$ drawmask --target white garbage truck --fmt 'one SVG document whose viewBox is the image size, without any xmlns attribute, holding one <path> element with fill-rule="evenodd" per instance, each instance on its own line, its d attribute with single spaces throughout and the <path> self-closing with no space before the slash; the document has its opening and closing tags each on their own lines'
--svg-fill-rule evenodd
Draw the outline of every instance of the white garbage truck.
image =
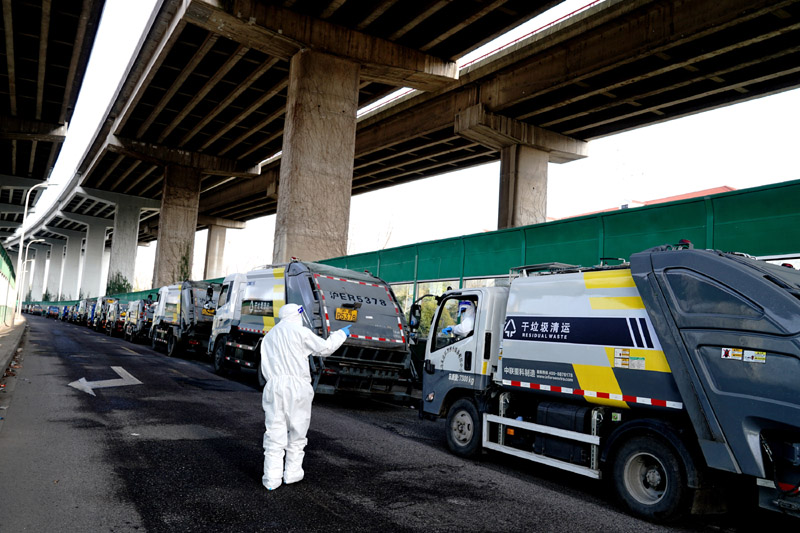
<svg viewBox="0 0 800 533">
<path fill-rule="evenodd" d="M 220 284 L 201 281 L 192 281 L 188 280 L 159 288 L 149 335 L 152 349 L 163 347 L 166 354 L 171 357 L 187 350 L 205 355 L 220 292 Z"/>
<path fill-rule="evenodd" d="M 451 291 L 442 295 L 431 328 L 424 361 L 421 417 L 446 419 L 446 439 L 451 452 L 469 457 L 487 449 L 593 478 L 608 478 L 622 504 L 639 517 L 662 520 L 723 506 L 727 489 L 738 488 L 740 494 L 752 494 L 762 507 L 800 517 L 800 271 L 756 260 L 746 255 L 665 246 L 632 255 L 630 263 L 614 267 L 581 268 L 557 263 L 512 269 L 508 285 Z M 456 309 L 468 301 L 477 311 L 472 331 L 459 336 L 444 331 L 458 321 Z"/>
<path fill-rule="evenodd" d="M 259 371 L 261 338 L 277 323 L 279 310 L 284 304 L 293 303 L 303 306 L 304 324 L 325 339 L 335 330 L 351 324 L 350 336 L 336 353 L 324 358 L 312 358 L 310 362 L 314 388 L 317 393 L 330 394 L 344 391 L 389 396 L 399 399 L 409 399 L 416 379 L 411 361 L 405 318 L 393 292 L 388 284 L 366 272 L 358 272 L 315 263 L 294 260 L 290 263 L 227 276 L 224 280 L 210 340 L 208 346 L 215 370 L 221 373 L 227 369 L 249 370 L 257 373 L 261 387 L 265 382 Z"/>
</svg>

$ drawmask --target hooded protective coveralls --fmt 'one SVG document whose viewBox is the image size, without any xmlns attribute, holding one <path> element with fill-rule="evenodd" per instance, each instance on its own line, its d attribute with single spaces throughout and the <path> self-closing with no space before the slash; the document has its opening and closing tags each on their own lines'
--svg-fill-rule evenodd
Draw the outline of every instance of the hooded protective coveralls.
<svg viewBox="0 0 800 533">
<path fill-rule="evenodd" d="M 475 318 L 475 307 L 473 303 L 468 301 L 464 301 L 459 304 L 460 323 L 455 326 L 448 326 L 442 332 L 446 334 L 451 332 L 460 337 L 467 336 L 473 331 Z"/>
<path fill-rule="evenodd" d="M 302 464 L 311 414 L 311 408 L 314 392 L 311 383 L 308 355 L 328 356 L 340 347 L 347 338 L 347 332 L 340 330 L 333 332 L 328 339 L 322 339 L 302 324 L 302 307 L 295 304 L 286 304 L 279 310 L 279 322 L 262 338 L 260 371 L 267 380 L 262 395 L 262 405 L 265 412 L 265 431 L 263 442 L 265 456 L 263 482 L 264 486 L 271 490 L 280 486 L 282 477 L 287 484 L 302 481 L 304 474 Z"/>
</svg>

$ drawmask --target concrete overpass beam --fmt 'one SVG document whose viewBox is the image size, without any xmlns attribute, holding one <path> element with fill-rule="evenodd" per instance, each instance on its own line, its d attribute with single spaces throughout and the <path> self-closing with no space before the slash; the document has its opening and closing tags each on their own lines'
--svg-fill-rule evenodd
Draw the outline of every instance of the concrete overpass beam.
<svg viewBox="0 0 800 533">
<path fill-rule="evenodd" d="M 195 233 L 199 206 L 201 176 L 197 169 L 171 165 L 166 167 L 162 192 L 162 200 L 158 228 L 156 256 L 152 287 L 159 287 L 190 278 L 191 274 Z"/>
<path fill-rule="evenodd" d="M 359 64 L 314 51 L 308 50 L 296 54 L 291 61 L 279 187 L 273 259 L 276 263 L 287 262 L 292 256 L 310 260 L 346 255 L 354 157 L 359 75 Z"/>
<path fill-rule="evenodd" d="M 562 163 L 583 158 L 588 155 L 588 143 L 537 127 L 530 124 L 487 112 L 482 104 L 469 107 L 456 116 L 454 130 L 460 135 L 501 152 L 501 161 L 498 221 L 498 229 L 540 223 L 546 221 L 547 180 L 547 162 Z"/>
</svg>

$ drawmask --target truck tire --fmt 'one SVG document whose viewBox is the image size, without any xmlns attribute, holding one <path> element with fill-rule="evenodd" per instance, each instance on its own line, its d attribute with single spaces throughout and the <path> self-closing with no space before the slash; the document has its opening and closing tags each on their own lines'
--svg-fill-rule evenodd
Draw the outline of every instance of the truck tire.
<svg viewBox="0 0 800 533">
<path fill-rule="evenodd" d="M 151 349 L 156 350 L 157 350 L 157 341 L 155 332 L 153 332 L 153 333 L 150 337 L 150 345 Z"/>
<path fill-rule="evenodd" d="M 167 337 L 166 354 L 169 358 L 177 355 L 179 349 L 178 342 L 174 335 L 170 332 Z"/>
<path fill-rule="evenodd" d="M 219 375 L 223 375 L 226 373 L 226 369 L 224 365 L 224 359 L 226 344 L 227 339 L 224 337 L 217 340 L 215 346 L 213 357 L 213 361 L 214 372 Z"/>
<path fill-rule="evenodd" d="M 473 457 L 480 451 L 482 436 L 482 427 L 476 406 L 471 400 L 463 398 L 456 401 L 449 410 L 446 425 L 446 434 L 448 446 L 453 453 L 462 457 Z"/>
<path fill-rule="evenodd" d="M 678 454 L 660 439 L 646 435 L 632 438 L 623 444 L 617 452 L 613 461 L 613 482 L 619 499 L 632 513 L 649 520 L 670 521 L 681 517 L 687 511 L 691 490 L 686 485 L 685 468 Z"/>
</svg>

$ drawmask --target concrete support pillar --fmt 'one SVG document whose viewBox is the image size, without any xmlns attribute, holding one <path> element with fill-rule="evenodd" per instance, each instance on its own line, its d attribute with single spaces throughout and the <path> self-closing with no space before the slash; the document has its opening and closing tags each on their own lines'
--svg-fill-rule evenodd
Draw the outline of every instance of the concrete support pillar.
<svg viewBox="0 0 800 533">
<path fill-rule="evenodd" d="M 106 232 L 107 224 L 89 224 L 86 236 L 86 240 L 83 265 L 79 287 L 79 292 L 82 292 L 84 298 L 102 296 L 105 292 L 105 287 L 102 283 L 102 268 L 103 252 L 105 248 Z"/>
<path fill-rule="evenodd" d="M 226 234 L 226 228 L 218 225 L 209 225 L 208 232 L 206 254 L 203 279 L 210 279 L 224 276 L 223 267 L 223 263 Z"/>
<path fill-rule="evenodd" d="M 113 281 L 116 275 L 133 285 L 138 238 L 140 213 L 141 209 L 138 204 L 117 204 L 114 221 L 112 243 L 110 254 L 108 273 L 108 279 Z"/>
<path fill-rule="evenodd" d="M 498 229 L 520 226 L 544 222 L 546 218 L 547 162 L 563 163 L 587 157 L 589 148 L 586 142 L 566 136 L 486 111 L 481 103 L 462 110 L 456 117 L 454 128 L 455 133 L 501 152 L 501 168 L 498 215 Z"/>
<path fill-rule="evenodd" d="M 79 275 L 82 243 L 85 233 L 80 231 L 67 230 L 53 226 L 44 226 L 47 231 L 66 238 L 65 253 L 62 266 L 60 297 L 64 300 L 74 300 L 78 299 L 79 291 Z"/>
<path fill-rule="evenodd" d="M 47 256 L 50 246 L 46 245 L 32 244 L 30 248 L 36 251 L 35 257 L 35 261 L 33 264 L 33 270 L 31 288 L 31 300 L 36 301 L 41 301 L 43 296 L 44 280 Z"/>
<path fill-rule="evenodd" d="M 498 219 L 498 229 L 516 227 L 546 222 L 547 187 L 547 168 L 549 157 L 547 152 L 523 145 L 516 144 L 501 149 L 500 183 Z"/>
<path fill-rule="evenodd" d="M 200 175 L 198 170 L 179 166 L 168 166 L 165 173 L 162 194 L 162 201 L 158 229 L 157 246 L 153 279 L 153 287 L 158 287 L 191 278 L 194 242 L 200 194 Z"/>
<path fill-rule="evenodd" d="M 115 212 L 112 242 L 109 261 L 103 265 L 106 281 L 113 280 L 118 276 L 118 281 L 125 281 L 133 285 L 138 239 L 140 214 L 143 209 L 157 210 L 160 206 L 160 202 L 156 200 L 81 187 L 79 190 L 80 194 L 96 200 L 115 204 Z"/>
<path fill-rule="evenodd" d="M 74 300 L 78 299 L 79 293 L 79 276 L 82 242 L 83 235 L 78 232 L 70 232 L 75 235 L 68 238 L 63 266 L 62 285 L 61 291 L 64 299 L 69 300 Z"/>
<path fill-rule="evenodd" d="M 295 55 L 291 61 L 279 186 L 273 261 L 277 263 L 288 261 L 293 256 L 307 260 L 312 260 L 345 255 L 347 242 L 356 128 L 356 114 L 358 101 L 359 65 L 343 59 L 307 49 Z"/>
<path fill-rule="evenodd" d="M 105 247 L 103 253 L 102 259 L 101 274 L 101 286 L 103 289 L 103 293 L 100 295 L 107 293 L 106 288 L 108 287 L 109 275 L 109 268 L 112 255 L 111 247 Z"/>
<path fill-rule="evenodd" d="M 107 219 L 59 211 L 58 215 L 62 218 L 80 223 L 86 226 L 84 257 L 83 264 L 80 270 L 80 280 L 75 298 L 82 294 L 83 298 L 102 296 L 105 292 L 105 286 L 103 282 L 102 269 L 103 253 L 105 248 L 106 230 L 111 225 L 111 221 Z M 72 241 L 72 234 L 77 233 L 64 231 L 57 229 L 53 233 L 68 235 Z M 69 243 L 68 245 L 68 259 L 69 257 Z"/>
<path fill-rule="evenodd" d="M 46 242 L 51 245 L 49 269 L 48 273 L 47 282 L 45 287 L 46 291 L 50 293 L 52 300 L 56 301 L 60 300 L 62 269 L 64 250 L 66 244 L 66 240 L 52 239 L 46 239 Z"/>
</svg>

